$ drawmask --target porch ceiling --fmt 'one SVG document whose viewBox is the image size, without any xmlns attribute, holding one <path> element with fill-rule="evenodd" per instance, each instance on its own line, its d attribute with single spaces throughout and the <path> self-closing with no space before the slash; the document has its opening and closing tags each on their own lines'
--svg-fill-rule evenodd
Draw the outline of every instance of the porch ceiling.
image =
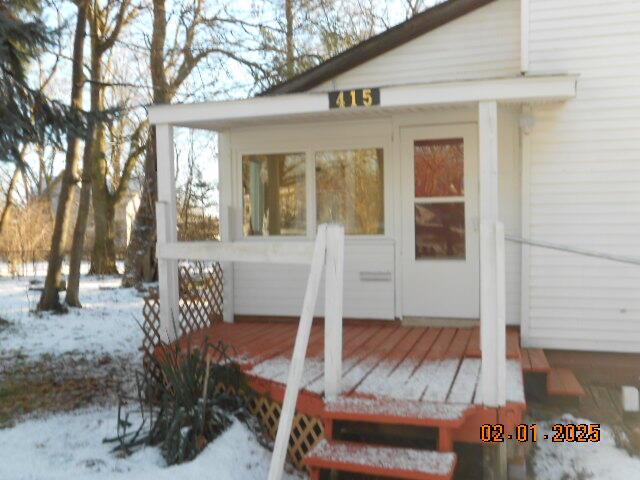
<svg viewBox="0 0 640 480">
<path fill-rule="evenodd" d="M 148 111 L 151 124 L 165 124 L 193 128 L 221 130 L 232 127 L 276 123 L 293 123 L 352 118 L 364 119 L 385 116 L 400 112 L 411 112 L 440 107 L 459 107 L 485 100 L 495 100 L 502 103 L 533 103 L 563 101 L 576 96 L 577 75 L 553 75 L 549 76 L 528 76 L 483 80 L 380 87 L 380 105 L 371 107 L 360 107 L 345 109 L 330 109 L 327 92 L 313 92 L 252 98 L 239 100 L 172 105 L 151 106 Z"/>
</svg>

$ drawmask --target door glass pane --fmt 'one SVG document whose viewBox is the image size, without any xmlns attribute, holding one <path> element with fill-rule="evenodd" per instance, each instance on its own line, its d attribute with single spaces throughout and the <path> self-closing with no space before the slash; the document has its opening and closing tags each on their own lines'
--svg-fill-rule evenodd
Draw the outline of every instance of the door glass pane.
<svg viewBox="0 0 640 480">
<path fill-rule="evenodd" d="M 347 234 L 371 235 L 384 233 L 384 193 L 383 170 L 383 149 L 368 148 L 370 149 L 344 150 L 318 152 L 315 157 L 316 177 L 317 224 L 334 222 L 343 224 Z"/>
<path fill-rule="evenodd" d="M 463 138 L 455 138 L 453 139 L 427 140 L 414 141 L 415 197 L 433 197 L 464 196 L 463 170 L 464 162 Z"/>
<path fill-rule="evenodd" d="M 464 202 L 449 202 L 447 203 L 439 203 L 415 204 L 415 243 L 416 259 L 434 258 L 465 259 L 465 221 Z"/>
<path fill-rule="evenodd" d="M 243 232 L 245 236 L 274 235 L 306 235 L 305 153 L 286 153 L 286 154 L 248 155 L 242 157 L 243 207 Z"/>
</svg>

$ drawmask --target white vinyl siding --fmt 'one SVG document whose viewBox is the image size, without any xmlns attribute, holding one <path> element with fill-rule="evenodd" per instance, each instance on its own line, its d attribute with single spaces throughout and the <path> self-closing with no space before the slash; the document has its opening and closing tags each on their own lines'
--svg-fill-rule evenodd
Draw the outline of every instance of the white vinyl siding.
<svg viewBox="0 0 640 480">
<path fill-rule="evenodd" d="M 498 124 L 499 134 L 499 199 L 498 214 L 505 227 L 505 235 L 521 236 L 521 190 L 520 186 L 521 172 L 518 120 L 518 115 L 515 110 L 502 107 L 499 110 Z M 511 242 L 506 242 L 505 246 L 506 310 L 506 323 L 510 325 L 520 325 L 521 278 L 521 245 Z"/>
<path fill-rule="evenodd" d="M 612 254 L 639 257 L 640 247 L 640 2 L 632 0 L 530 0 L 530 73 L 567 72 L 579 74 L 577 98 L 561 105 L 537 106 L 533 111 L 536 121 L 530 139 L 529 194 L 525 201 L 528 219 L 526 227 L 530 238 Z M 531 247 L 529 256 L 525 342 L 529 345 L 590 350 L 640 351 L 640 267 L 545 249 Z"/>
<path fill-rule="evenodd" d="M 394 245 L 391 240 L 372 242 L 347 240 L 345 255 L 344 288 L 344 304 L 343 309 L 345 318 L 382 319 L 394 319 Z M 309 271 L 307 266 L 286 266 L 262 264 L 240 264 L 235 265 L 234 287 L 236 292 L 234 298 L 234 309 L 236 314 L 243 315 L 291 316 L 299 317 Z M 322 280 L 314 315 L 322 317 L 324 308 L 324 282 Z"/>
<path fill-rule="evenodd" d="M 461 80 L 506 77 L 520 74 L 520 0 L 497 0 L 350 70 L 314 88 L 313 91 L 324 91 L 372 86 L 381 86 Z"/>
</svg>

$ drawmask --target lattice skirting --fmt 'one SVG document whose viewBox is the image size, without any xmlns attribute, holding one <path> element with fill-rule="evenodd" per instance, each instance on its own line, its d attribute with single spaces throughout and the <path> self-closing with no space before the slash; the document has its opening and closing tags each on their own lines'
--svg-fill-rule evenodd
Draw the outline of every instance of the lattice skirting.
<svg viewBox="0 0 640 480">
<path fill-rule="evenodd" d="M 223 274 L 221 266 L 217 263 L 205 262 L 180 262 L 179 267 L 179 286 L 180 290 L 178 336 L 183 336 L 222 321 L 223 303 Z M 161 370 L 154 356 L 154 352 L 157 346 L 161 344 L 159 311 L 160 307 L 160 301 L 157 290 L 152 289 L 144 299 L 143 314 L 143 366 L 145 373 L 145 382 L 150 389 L 154 383 L 163 382 Z"/>
<path fill-rule="evenodd" d="M 304 457 L 324 435 L 324 429 L 322 421 L 318 418 L 299 413 L 294 416 L 291 435 L 289 439 L 288 453 L 290 461 L 299 469 L 304 468 L 302 462 Z M 250 409 L 253 415 L 255 415 L 265 430 L 273 440 L 276 436 L 281 409 L 281 405 L 273 400 L 265 396 L 258 396 L 250 402 Z"/>
<path fill-rule="evenodd" d="M 304 414 L 296 413 L 293 420 L 291 435 L 289 439 L 288 452 L 289 459 L 294 466 L 300 470 L 304 469 L 303 460 L 305 456 L 315 445 L 319 441 L 324 437 L 324 428 L 321 418 L 311 416 Z M 258 421 L 270 439 L 275 441 L 281 412 L 281 404 L 265 395 L 256 395 L 249 400 L 248 405 L 250 412 Z M 219 384 L 216 390 L 230 390 L 225 385 Z"/>
</svg>

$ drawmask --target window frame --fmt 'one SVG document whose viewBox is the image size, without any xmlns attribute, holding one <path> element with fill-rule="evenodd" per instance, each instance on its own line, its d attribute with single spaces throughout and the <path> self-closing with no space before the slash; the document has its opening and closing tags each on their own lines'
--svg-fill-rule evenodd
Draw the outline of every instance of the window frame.
<svg viewBox="0 0 640 480">
<path fill-rule="evenodd" d="M 391 188 L 392 188 L 389 156 L 392 152 L 390 136 L 380 137 L 368 136 L 364 137 L 359 136 L 355 138 L 335 139 L 317 138 L 307 141 L 301 140 L 297 142 L 257 142 L 251 145 L 234 148 L 232 156 L 234 166 L 233 171 L 235 191 L 234 196 L 234 203 L 238 211 L 242 211 L 244 204 L 242 188 L 242 160 L 244 156 L 295 153 L 304 154 L 306 167 L 305 184 L 306 196 L 306 235 L 245 236 L 243 230 L 243 222 L 241 217 L 232 219 L 234 235 L 236 239 L 244 241 L 289 241 L 312 240 L 316 237 L 317 227 L 315 153 L 320 152 L 338 150 L 352 150 L 373 148 L 382 150 L 383 158 L 383 180 L 384 230 L 381 234 L 369 235 L 365 234 L 347 235 L 346 240 L 357 240 L 372 241 L 388 238 L 393 229 L 391 223 Z"/>
<path fill-rule="evenodd" d="M 439 138 L 417 139 L 412 139 L 412 169 L 413 173 L 412 178 L 412 206 L 415 210 L 415 205 L 423 205 L 444 204 L 451 203 L 463 205 L 465 230 L 464 237 L 465 253 L 463 257 L 417 257 L 416 252 L 412 253 L 414 262 L 426 262 L 430 261 L 443 262 L 466 262 L 468 249 L 467 240 L 466 222 L 467 210 L 467 197 L 468 193 L 466 187 L 467 175 L 465 159 L 466 159 L 466 144 L 464 136 L 460 137 L 452 136 L 454 137 L 442 138 L 442 140 L 460 138 L 463 143 L 463 177 L 464 195 L 450 196 L 434 196 L 428 197 L 422 196 L 420 197 L 416 196 L 415 186 L 416 178 L 415 155 L 415 143 L 419 141 L 432 140 L 440 140 Z M 413 237 L 414 247 L 416 244 L 416 236 L 415 213 L 413 219 Z"/>
</svg>

